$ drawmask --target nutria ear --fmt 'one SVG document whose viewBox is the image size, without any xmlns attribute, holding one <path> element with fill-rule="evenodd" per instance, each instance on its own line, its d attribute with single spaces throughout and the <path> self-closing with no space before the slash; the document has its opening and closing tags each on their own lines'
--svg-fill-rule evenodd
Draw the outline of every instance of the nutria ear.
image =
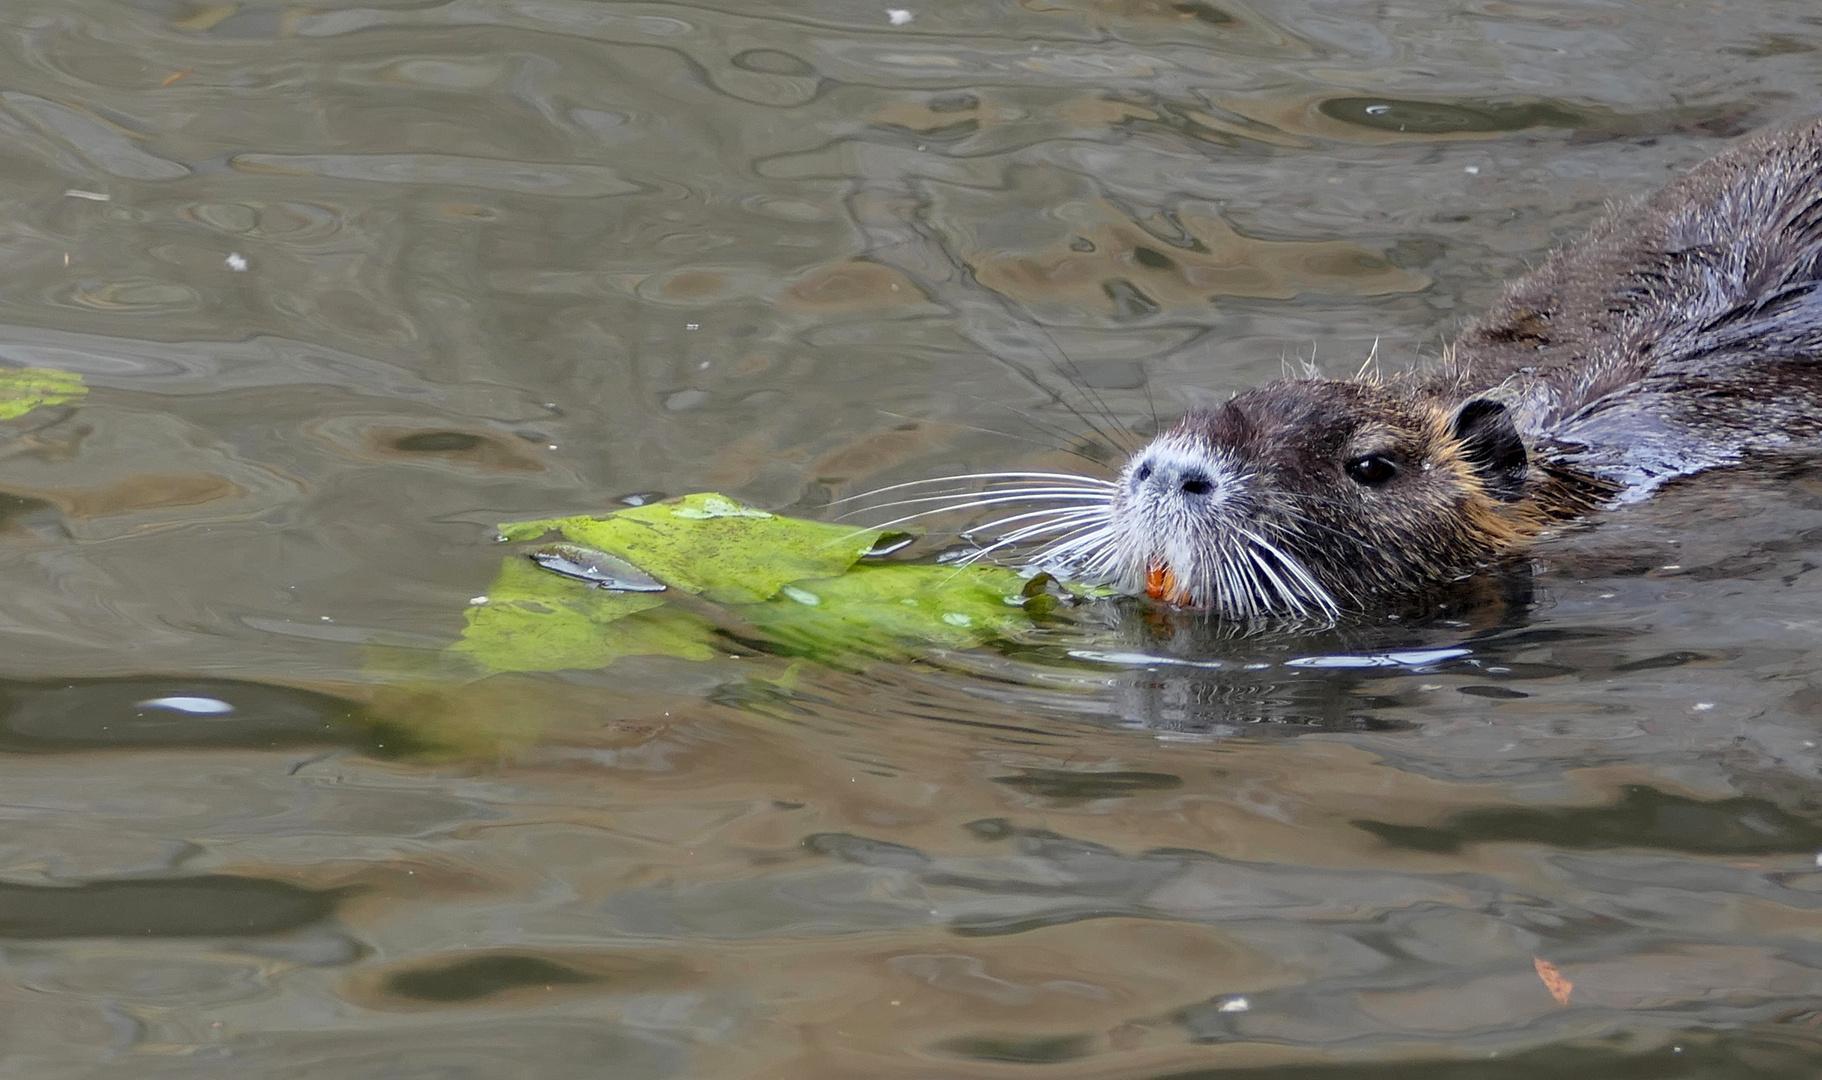
<svg viewBox="0 0 1822 1080">
<path fill-rule="evenodd" d="M 1461 406 L 1453 420 L 1453 434 L 1459 441 L 1462 456 L 1482 479 L 1489 494 L 1502 501 L 1515 501 L 1523 496 L 1528 463 L 1526 450 L 1506 407 L 1498 402 L 1486 399 L 1472 399 Z"/>
</svg>

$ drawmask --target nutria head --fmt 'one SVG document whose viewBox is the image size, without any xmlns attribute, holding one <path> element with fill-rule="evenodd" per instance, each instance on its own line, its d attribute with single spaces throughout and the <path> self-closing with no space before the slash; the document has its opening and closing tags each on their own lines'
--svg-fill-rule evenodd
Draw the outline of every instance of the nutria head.
<svg viewBox="0 0 1822 1080">
<path fill-rule="evenodd" d="M 1488 399 L 1444 403 L 1393 385 L 1313 379 L 1280 381 L 1241 394 L 1215 410 L 1192 412 L 1129 458 L 1112 492 L 1105 564 L 1120 589 L 1241 618 L 1275 615 L 1325 616 L 1412 594 L 1461 576 L 1538 527 L 1527 509 L 1527 455 L 1506 407 Z"/>
</svg>

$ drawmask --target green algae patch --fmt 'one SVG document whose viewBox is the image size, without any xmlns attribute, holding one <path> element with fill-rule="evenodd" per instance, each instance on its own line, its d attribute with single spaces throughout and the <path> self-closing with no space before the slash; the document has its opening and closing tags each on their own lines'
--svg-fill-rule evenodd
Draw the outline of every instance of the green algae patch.
<svg viewBox="0 0 1822 1080">
<path fill-rule="evenodd" d="M 40 407 L 67 403 L 83 397 L 88 391 L 80 374 L 39 368 L 0 369 L 0 420 L 13 419 Z"/>
<path fill-rule="evenodd" d="M 705 662 L 732 644 L 838 664 L 867 659 L 907 659 L 929 650 L 970 648 L 1028 633 L 1057 603 L 1046 576 L 1035 579 L 1003 567 L 861 562 L 883 536 L 880 531 L 778 516 L 717 494 L 699 494 L 597 517 L 575 517 L 503 524 L 500 533 L 508 541 L 529 541 L 560 533 L 564 542 L 509 555 L 485 598 L 469 607 L 462 639 L 451 648 L 489 673 L 599 668 L 625 657 L 658 655 Z M 635 576 L 662 591 L 624 591 L 610 585 Z"/>
</svg>

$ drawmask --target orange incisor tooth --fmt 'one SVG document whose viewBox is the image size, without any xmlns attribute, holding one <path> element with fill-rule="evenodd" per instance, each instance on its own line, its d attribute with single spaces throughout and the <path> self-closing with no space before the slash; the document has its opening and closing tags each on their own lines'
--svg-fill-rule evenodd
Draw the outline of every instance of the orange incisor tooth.
<svg viewBox="0 0 1822 1080">
<path fill-rule="evenodd" d="M 1146 582 L 1147 595 L 1153 599 L 1169 602 L 1182 602 L 1182 593 L 1176 576 L 1167 564 L 1160 562 L 1153 562 L 1148 568 Z"/>
</svg>

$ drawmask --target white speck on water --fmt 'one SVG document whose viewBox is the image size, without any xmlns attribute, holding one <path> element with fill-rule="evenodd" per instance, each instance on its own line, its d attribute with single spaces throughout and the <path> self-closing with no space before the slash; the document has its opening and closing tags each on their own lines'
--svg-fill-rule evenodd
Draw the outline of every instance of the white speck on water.
<svg viewBox="0 0 1822 1080">
<path fill-rule="evenodd" d="M 245 272 L 248 268 L 249 264 L 246 258 L 238 252 L 230 252 L 225 260 L 226 265 L 233 271 L 238 272 Z"/>
<path fill-rule="evenodd" d="M 688 331 L 695 331 L 700 329 L 700 324 L 692 322 L 693 323 L 686 323 L 684 328 Z"/>
<path fill-rule="evenodd" d="M 1221 1013 L 1237 1013 L 1250 1011 L 1250 1002 L 1245 996 L 1237 995 L 1222 1000 L 1217 1007 L 1217 1011 Z"/>
<path fill-rule="evenodd" d="M 698 370 L 708 370 L 711 366 L 711 362 L 706 360 L 697 363 Z"/>
<path fill-rule="evenodd" d="M 1665 564 L 1659 568 L 1665 570 L 1681 570 L 1681 564 Z"/>
<path fill-rule="evenodd" d="M 216 698 L 197 696 L 169 696 L 138 702 L 135 707 L 145 709 L 158 709 L 200 715 L 219 715 L 232 713 L 236 710 L 232 704 Z"/>
<path fill-rule="evenodd" d="M 946 613 L 941 616 L 941 621 L 949 625 L 966 628 L 972 626 L 973 621 L 971 617 L 961 613 Z"/>
<path fill-rule="evenodd" d="M 489 596 L 482 594 L 469 598 L 468 604 L 473 605 L 486 605 L 489 601 Z"/>
<path fill-rule="evenodd" d="M 914 15 L 910 10 L 893 8 L 886 11 L 890 24 L 895 26 L 906 25 L 913 21 Z"/>
<path fill-rule="evenodd" d="M 1478 174 L 1480 170 L 1478 166 L 1471 165 L 1464 167 L 1464 171 L 1469 174 Z"/>
<path fill-rule="evenodd" d="M 64 192 L 65 196 L 101 202 L 111 201 L 111 196 L 105 193 L 76 189 L 68 189 Z"/>
<path fill-rule="evenodd" d="M 1391 106 L 1382 104 L 1368 106 L 1363 110 L 1367 115 L 1385 115 L 1391 111 Z"/>
<path fill-rule="evenodd" d="M 1706 711 L 1711 710 L 1716 706 L 1711 702 L 1698 702 L 1693 705 L 1693 711 Z"/>
<path fill-rule="evenodd" d="M 547 444 L 547 450 L 554 451 L 558 449 L 558 444 Z"/>
<path fill-rule="evenodd" d="M 323 622 L 333 622 L 333 620 L 330 616 L 324 615 L 323 616 L 319 616 L 319 620 Z"/>
</svg>

